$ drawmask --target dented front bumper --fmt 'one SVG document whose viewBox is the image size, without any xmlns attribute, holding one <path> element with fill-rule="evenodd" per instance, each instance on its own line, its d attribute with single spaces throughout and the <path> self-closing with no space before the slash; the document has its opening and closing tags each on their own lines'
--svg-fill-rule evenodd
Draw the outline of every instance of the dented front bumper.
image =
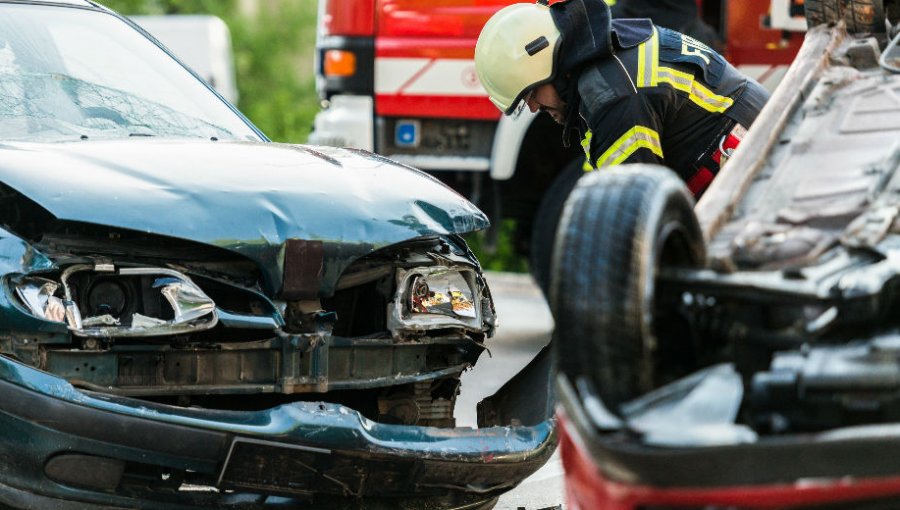
<svg viewBox="0 0 900 510">
<path fill-rule="evenodd" d="M 442 508 L 473 508 L 498 496 L 541 467 L 555 447 L 555 431 L 552 419 L 533 426 L 447 429 L 379 424 L 346 407 L 327 403 L 298 402 L 258 411 L 226 411 L 177 407 L 77 390 L 61 378 L 0 357 L 0 429 L 0 458 L 4 459 L 4 469 L 0 469 L 0 504 L 46 508 L 203 508 L 263 508 L 294 501 L 317 508 L 345 508 L 365 497 L 367 508 L 415 508 L 427 503 Z"/>
</svg>

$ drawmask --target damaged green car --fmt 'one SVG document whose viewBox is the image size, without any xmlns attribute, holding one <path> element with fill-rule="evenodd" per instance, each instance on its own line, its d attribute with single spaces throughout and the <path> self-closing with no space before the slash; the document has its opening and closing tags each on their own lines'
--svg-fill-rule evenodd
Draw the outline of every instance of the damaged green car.
<svg viewBox="0 0 900 510">
<path fill-rule="evenodd" d="M 546 355 L 479 408 L 481 429 L 455 428 L 453 413 L 461 373 L 476 362 L 496 324 L 494 306 L 480 266 L 460 235 L 487 227 L 487 218 L 473 205 L 427 175 L 364 151 L 271 143 L 238 112 L 133 23 L 88 0 L 0 2 L 0 397 L 0 505 L 29 508 L 348 508 L 484 508 L 539 467 L 553 451 L 555 435 L 547 394 Z"/>
</svg>

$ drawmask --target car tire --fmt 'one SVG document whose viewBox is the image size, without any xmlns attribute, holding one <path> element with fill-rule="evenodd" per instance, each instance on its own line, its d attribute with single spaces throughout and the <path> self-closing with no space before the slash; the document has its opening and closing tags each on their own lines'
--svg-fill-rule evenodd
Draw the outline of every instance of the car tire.
<svg viewBox="0 0 900 510">
<path fill-rule="evenodd" d="M 590 173 L 580 180 L 565 205 L 557 236 L 550 293 L 550 303 L 556 325 L 555 340 L 558 370 L 573 378 L 584 376 L 595 385 L 595 390 L 610 410 L 616 411 L 619 405 L 697 368 L 689 353 L 694 350 L 689 335 L 667 331 L 664 336 L 656 334 L 657 319 L 654 315 L 655 272 L 662 267 L 700 267 L 705 262 L 705 244 L 693 207 L 693 199 L 681 180 L 669 169 L 656 165 L 638 164 Z"/>
<path fill-rule="evenodd" d="M 886 29 L 884 4 L 883 0 L 805 0 L 804 9 L 808 26 L 812 27 L 824 24 L 833 24 L 842 20 L 846 23 L 847 31 L 852 34 L 865 33 L 883 33 Z"/>
<path fill-rule="evenodd" d="M 566 199 L 580 178 L 585 172 L 583 167 L 584 157 L 578 157 L 563 167 L 543 196 L 536 214 L 530 242 L 530 270 L 536 282 L 546 296 L 549 290 L 550 274 L 554 242 L 560 218 Z"/>
</svg>

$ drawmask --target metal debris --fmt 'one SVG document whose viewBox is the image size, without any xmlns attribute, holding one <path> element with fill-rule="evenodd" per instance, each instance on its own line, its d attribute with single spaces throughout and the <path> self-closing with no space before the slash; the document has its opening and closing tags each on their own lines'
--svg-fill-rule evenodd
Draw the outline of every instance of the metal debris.
<svg viewBox="0 0 900 510">
<path fill-rule="evenodd" d="M 642 433 L 645 444 L 661 446 L 687 446 L 692 447 L 729 445 L 756 442 L 757 434 L 747 426 L 734 424 L 743 396 L 743 385 L 741 377 L 734 369 L 733 364 L 720 364 L 698 372 L 667 385 L 623 405 L 621 409 L 629 428 Z"/>
</svg>

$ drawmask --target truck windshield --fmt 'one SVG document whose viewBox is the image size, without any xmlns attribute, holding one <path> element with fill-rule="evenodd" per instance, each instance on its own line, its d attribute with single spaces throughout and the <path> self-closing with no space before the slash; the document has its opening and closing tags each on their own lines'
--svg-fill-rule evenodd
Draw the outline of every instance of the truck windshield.
<svg viewBox="0 0 900 510">
<path fill-rule="evenodd" d="M 110 14 L 78 8 L 14 4 L 0 6 L 0 141 L 63 141 L 77 139 L 107 139 L 133 136 L 192 137 L 227 139 L 259 140 L 257 133 L 224 102 L 212 93 L 207 87 L 151 41 L 123 21 Z"/>
</svg>

